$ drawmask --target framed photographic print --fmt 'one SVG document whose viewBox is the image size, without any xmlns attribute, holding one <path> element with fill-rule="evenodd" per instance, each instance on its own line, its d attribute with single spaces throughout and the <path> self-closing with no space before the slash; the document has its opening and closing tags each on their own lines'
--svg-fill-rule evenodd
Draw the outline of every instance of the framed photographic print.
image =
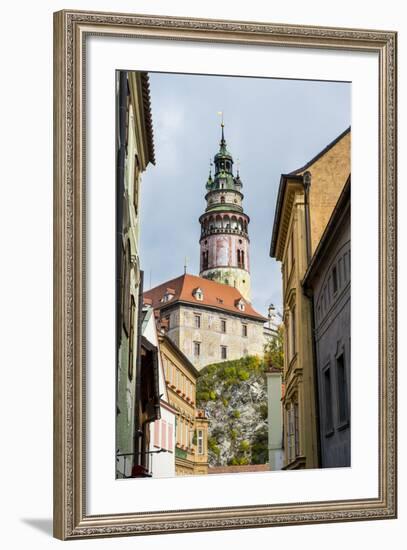
<svg viewBox="0 0 407 550">
<path fill-rule="evenodd" d="M 61 539 L 396 518 L 396 32 L 313 27 L 65 10 L 54 15 L 54 313 L 54 535 Z"/>
</svg>

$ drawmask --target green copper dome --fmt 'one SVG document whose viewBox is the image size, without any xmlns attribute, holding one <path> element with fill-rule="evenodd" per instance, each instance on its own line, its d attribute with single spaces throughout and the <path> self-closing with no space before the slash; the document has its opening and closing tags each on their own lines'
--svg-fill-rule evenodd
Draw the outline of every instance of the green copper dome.
<svg viewBox="0 0 407 550">
<path fill-rule="evenodd" d="M 215 190 L 236 190 L 241 191 L 242 183 L 238 174 L 234 178 L 233 171 L 233 157 L 227 149 L 227 146 L 224 134 L 224 125 L 222 121 L 221 128 L 221 139 L 218 153 L 214 157 L 215 173 L 213 178 L 211 170 L 206 184 L 206 188 L 208 191 Z"/>
</svg>

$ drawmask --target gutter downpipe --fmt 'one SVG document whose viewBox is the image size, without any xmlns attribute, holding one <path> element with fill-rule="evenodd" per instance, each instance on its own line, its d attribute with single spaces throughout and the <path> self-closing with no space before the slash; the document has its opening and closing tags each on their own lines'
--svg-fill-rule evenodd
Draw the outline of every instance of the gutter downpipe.
<svg viewBox="0 0 407 550">
<path fill-rule="evenodd" d="M 140 443 L 140 437 L 143 433 L 142 426 L 140 426 L 141 391 L 141 364 L 142 358 L 141 349 L 142 327 L 143 290 L 144 272 L 140 270 L 139 292 L 138 301 L 138 322 L 137 345 L 136 373 L 135 396 L 134 419 L 135 419 L 134 426 L 134 461 L 133 465 L 137 465 L 141 451 L 139 443 Z"/>
<path fill-rule="evenodd" d="M 318 402 L 319 390 L 317 363 L 316 345 L 315 338 L 316 333 L 315 326 L 315 315 L 313 293 L 310 289 L 303 286 L 304 295 L 309 299 L 311 308 L 311 326 L 313 363 L 315 394 L 315 414 L 317 434 L 317 454 L 318 466 L 321 467 L 320 419 Z M 305 212 L 306 247 L 307 259 L 307 267 L 309 266 L 311 259 L 311 242 L 310 223 L 309 192 L 312 178 L 310 172 L 306 171 L 303 175 L 304 198 Z"/>
</svg>

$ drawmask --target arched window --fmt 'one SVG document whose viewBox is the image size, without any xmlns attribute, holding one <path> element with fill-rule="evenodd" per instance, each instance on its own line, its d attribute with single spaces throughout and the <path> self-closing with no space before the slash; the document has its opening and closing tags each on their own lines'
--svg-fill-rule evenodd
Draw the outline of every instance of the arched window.
<svg viewBox="0 0 407 550">
<path fill-rule="evenodd" d="M 224 204 L 225 202 L 225 197 L 223 196 L 221 196 L 221 203 Z"/>
<path fill-rule="evenodd" d="M 241 251 L 241 267 L 243 268 L 245 267 L 244 252 L 245 251 Z"/>
</svg>

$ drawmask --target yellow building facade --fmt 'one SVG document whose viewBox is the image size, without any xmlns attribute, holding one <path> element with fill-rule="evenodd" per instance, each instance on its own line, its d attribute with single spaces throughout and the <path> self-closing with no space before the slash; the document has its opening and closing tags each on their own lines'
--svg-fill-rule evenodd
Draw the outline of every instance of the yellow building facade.
<svg viewBox="0 0 407 550">
<path fill-rule="evenodd" d="M 199 373 L 189 360 L 167 336 L 159 334 L 160 350 L 168 392 L 168 398 L 170 405 L 176 410 L 175 451 L 175 469 L 176 475 L 199 475 L 208 473 L 208 421 L 203 410 L 196 408 L 196 383 Z"/>
<path fill-rule="evenodd" d="M 270 255 L 281 262 L 283 290 L 283 314 L 285 345 L 283 378 L 285 389 L 283 400 L 284 446 L 284 469 L 315 468 L 320 466 L 319 455 L 316 381 L 313 345 L 313 326 L 312 305 L 310 299 L 304 294 L 302 284 L 305 273 L 350 174 L 350 129 L 348 129 L 303 167 L 293 172 L 281 176 L 280 185 L 276 208 Z"/>
</svg>

